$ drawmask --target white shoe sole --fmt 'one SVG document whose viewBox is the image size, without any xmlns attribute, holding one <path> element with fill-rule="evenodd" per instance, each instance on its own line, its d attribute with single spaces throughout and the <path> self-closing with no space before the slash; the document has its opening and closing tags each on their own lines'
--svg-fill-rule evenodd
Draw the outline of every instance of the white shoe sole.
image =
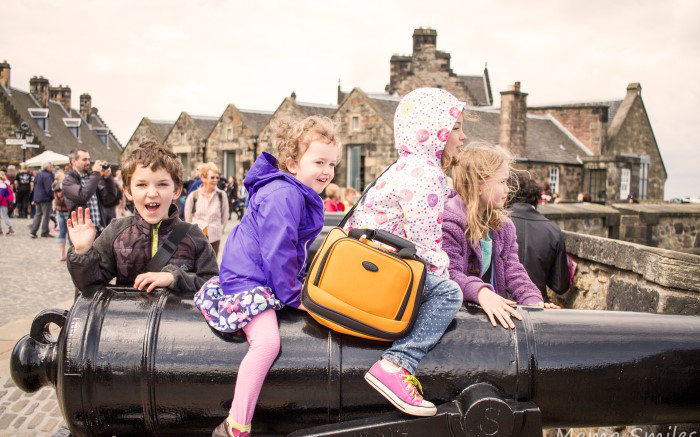
<svg viewBox="0 0 700 437">
<path fill-rule="evenodd" d="M 435 406 L 427 407 L 414 406 L 403 401 L 375 377 L 371 373 L 367 372 L 364 378 L 370 385 L 395 406 L 396 408 L 405 413 L 416 416 L 427 417 L 434 416 L 438 410 Z"/>
</svg>

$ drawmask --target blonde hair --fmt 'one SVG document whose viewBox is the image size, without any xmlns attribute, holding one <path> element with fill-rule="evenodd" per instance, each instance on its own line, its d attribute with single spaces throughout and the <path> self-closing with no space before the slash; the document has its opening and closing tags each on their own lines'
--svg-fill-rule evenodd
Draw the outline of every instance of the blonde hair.
<svg viewBox="0 0 700 437">
<path fill-rule="evenodd" d="M 7 180 L 6 173 L 4 171 L 0 171 L 0 180 L 5 181 Z"/>
<path fill-rule="evenodd" d="M 340 189 L 338 185 L 334 183 L 330 183 L 326 188 L 325 191 L 326 197 L 335 200 L 338 195 L 339 197 L 340 191 Z"/>
<path fill-rule="evenodd" d="M 211 171 L 217 174 L 220 174 L 218 167 L 214 163 L 209 162 L 202 164 L 199 171 L 199 177 L 204 180 L 207 176 L 209 171 Z"/>
<path fill-rule="evenodd" d="M 488 205 L 483 212 L 479 213 L 480 199 L 479 193 L 480 186 L 500 168 L 503 163 L 507 163 L 511 175 L 513 171 L 512 165 L 513 159 L 507 151 L 501 147 L 477 143 L 471 144 L 462 150 L 457 156 L 455 165 L 452 170 L 452 174 L 455 190 L 465 204 L 468 223 L 464 233 L 472 245 L 476 246 L 480 240 L 484 238 L 489 230 L 499 230 L 508 214 L 506 210 Z M 511 193 L 518 191 L 511 188 Z"/>
<path fill-rule="evenodd" d="M 300 120 L 289 117 L 283 117 L 273 123 L 273 129 L 275 133 L 275 147 L 277 152 L 278 168 L 283 171 L 289 172 L 286 165 L 287 158 L 290 158 L 297 163 L 313 141 L 322 141 L 328 144 L 333 144 L 337 145 L 340 154 L 341 144 L 340 139 L 334 122 L 329 117 L 310 116 Z"/>
</svg>

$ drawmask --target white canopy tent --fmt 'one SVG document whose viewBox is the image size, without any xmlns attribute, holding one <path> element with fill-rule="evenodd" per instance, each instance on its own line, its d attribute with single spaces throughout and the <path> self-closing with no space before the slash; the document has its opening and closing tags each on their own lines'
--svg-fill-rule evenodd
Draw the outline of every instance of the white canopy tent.
<svg viewBox="0 0 700 437">
<path fill-rule="evenodd" d="M 50 162 L 55 165 L 63 165 L 69 163 L 69 157 L 52 151 L 46 151 L 24 162 L 29 167 L 41 167 L 42 163 L 46 162 Z"/>
</svg>

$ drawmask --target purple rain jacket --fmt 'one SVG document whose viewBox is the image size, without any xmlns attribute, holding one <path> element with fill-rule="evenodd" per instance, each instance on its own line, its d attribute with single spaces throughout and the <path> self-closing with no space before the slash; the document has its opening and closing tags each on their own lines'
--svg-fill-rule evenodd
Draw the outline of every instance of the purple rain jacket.
<svg viewBox="0 0 700 437">
<path fill-rule="evenodd" d="M 232 230 L 225 244 L 220 271 L 220 285 L 224 294 L 228 295 L 262 286 L 269 287 L 283 304 L 295 307 L 299 306 L 307 256 L 307 248 L 322 230 L 324 219 L 323 203 L 319 195 L 291 175 L 276 168 L 276 159 L 268 153 L 262 153 L 247 174 L 244 183 L 249 195 L 249 206 L 239 225 Z"/>
<path fill-rule="evenodd" d="M 451 279 L 459 284 L 464 296 L 464 300 L 478 303 L 477 295 L 479 290 L 483 287 L 489 288 L 502 297 L 510 298 L 509 293 L 518 304 L 523 305 L 535 304 L 543 301 L 540 291 L 530 279 L 527 272 L 519 260 L 515 227 L 511 220 L 506 220 L 499 231 L 491 231 L 492 245 L 492 259 L 493 285 L 484 282 L 480 275 L 482 268 L 481 246 L 474 246 L 468 241 L 464 231 L 468 225 L 465 206 L 460 197 L 453 190 L 449 195 L 446 203 L 442 226 L 443 234 L 443 249 L 449 257 L 449 274 Z"/>
</svg>

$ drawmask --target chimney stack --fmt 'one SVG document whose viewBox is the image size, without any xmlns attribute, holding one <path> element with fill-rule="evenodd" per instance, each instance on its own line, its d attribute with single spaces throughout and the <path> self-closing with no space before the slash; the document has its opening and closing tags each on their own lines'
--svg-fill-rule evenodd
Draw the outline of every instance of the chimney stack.
<svg viewBox="0 0 700 437">
<path fill-rule="evenodd" d="M 57 101 L 63 106 L 66 111 L 70 114 L 71 108 L 71 89 L 67 86 L 60 85 L 57 87 L 49 87 L 49 99 L 52 100 Z"/>
<path fill-rule="evenodd" d="M 500 123 L 499 144 L 506 149 L 515 157 L 525 157 L 526 133 L 526 122 L 527 108 L 526 101 L 527 93 L 520 92 L 520 82 L 515 82 L 515 84 L 510 86 L 508 91 L 501 91 Z"/>
<path fill-rule="evenodd" d="M 296 96 L 297 98 L 295 91 L 291 91 L 293 92 L 291 93 L 290 98 L 294 101 L 296 101 Z"/>
<path fill-rule="evenodd" d="M 80 113 L 83 118 L 88 123 L 90 123 L 90 118 L 92 113 L 91 108 L 92 108 L 91 103 L 91 97 L 89 93 L 84 93 L 80 95 Z"/>
<path fill-rule="evenodd" d="M 10 77 L 11 69 L 10 65 L 7 61 L 3 61 L 0 65 L 0 83 L 4 86 L 9 89 L 11 84 Z"/>
<path fill-rule="evenodd" d="M 436 47 L 437 31 L 429 27 L 425 29 L 421 27 L 414 30 L 413 37 L 413 53 L 420 52 L 424 48 L 431 45 L 434 50 Z"/>
<path fill-rule="evenodd" d="M 41 76 L 33 76 L 30 80 L 30 93 L 37 101 L 42 108 L 48 108 L 49 94 L 49 80 Z"/>
</svg>

